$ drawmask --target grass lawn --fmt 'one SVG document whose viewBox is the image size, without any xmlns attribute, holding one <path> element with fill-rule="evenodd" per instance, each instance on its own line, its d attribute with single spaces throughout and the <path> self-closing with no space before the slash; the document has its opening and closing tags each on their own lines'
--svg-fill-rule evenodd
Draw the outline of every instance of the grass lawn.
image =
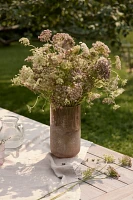
<svg viewBox="0 0 133 200">
<path fill-rule="evenodd" d="M 112 110 L 109 106 L 101 104 L 98 100 L 95 104 L 91 109 L 86 108 L 86 106 L 82 104 L 82 138 L 92 141 L 98 144 L 122 153 L 129 155 L 133 157 L 133 95 L 133 74 L 128 74 L 126 69 L 124 68 L 121 73 L 122 77 L 128 78 L 128 82 L 126 86 L 126 90 L 117 100 L 117 101 L 121 107 L 116 111 Z M 15 43 L 8 47 L 0 47 L 0 107 L 4 108 L 36 120 L 49 125 L 49 106 L 48 104 L 44 106 L 44 112 L 42 112 L 42 107 L 44 102 L 40 101 L 40 102 L 34 110 L 30 114 L 26 106 L 27 104 L 32 106 L 36 100 L 36 96 L 26 88 L 12 86 L 10 81 L 18 72 L 21 67 L 24 63 L 24 59 L 28 54 L 28 48 L 21 45 L 17 43 Z"/>
</svg>

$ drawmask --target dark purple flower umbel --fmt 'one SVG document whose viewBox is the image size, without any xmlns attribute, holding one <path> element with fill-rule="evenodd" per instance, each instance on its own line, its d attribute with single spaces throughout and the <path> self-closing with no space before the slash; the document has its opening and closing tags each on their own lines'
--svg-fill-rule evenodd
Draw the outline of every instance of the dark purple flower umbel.
<svg viewBox="0 0 133 200">
<path fill-rule="evenodd" d="M 56 47 L 62 48 L 66 50 L 68 50 L 72 48 L 75 44 L 74 40 L 73 39 L 69 34 L 65 33 L 58 33 L 56 34 L 52 37 L 53 43 Z"/>
<path fill-rule="evenodd" d="M 37 37 L 39 38 L 41 42 L 48 42 L 50 39 L 52 35 L 52 31 L 48 29 L 43 31 L 42 31 L 40 35 Z"/>
<path fill-rule="evenodd" d="M 101 78 L 105 79 L 109 79 L 110 75 L 110 65 L 109 60 L 103 57 L 100 57 L 96 63 L 95 67 L 98 77 L 98 78 L 102 79 Z"/>
</svg>

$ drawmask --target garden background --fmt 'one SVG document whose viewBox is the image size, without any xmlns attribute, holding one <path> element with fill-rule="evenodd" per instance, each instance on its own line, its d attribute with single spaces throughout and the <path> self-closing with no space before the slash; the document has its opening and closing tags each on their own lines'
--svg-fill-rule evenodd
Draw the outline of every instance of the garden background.
<svg viewBox="0 0 133 200">
<path fill-rule="evenodd" d="M 122 107 L 115 111 L 110 108 L 112 107 L 100 103 L 98 99 L 90 109 L 84 103 L 82 106 L 82 138 L 89 140 L 95 143 L 133 157 L 133 73 L 129 71 L 129 62 L 121 55 L 122 44 L 126 44 L 133 45 L 133 0 L 128 1 L 124 0 L 118 1 L 114 0 L 110 1 L 106 1 L 102 0 L 98 1 L 94 0 L 90 1 L 81 0 L 63 1 L 56 0 L 50 1 L 36 0 L 38 1 L 15 1 L 7 0 L 0 3 L 0 74 L 0 107 L 4 108 L 19 114 L 49 125 L 49 104 L 40 99 L 39 102 L 30 114 L 26 105 L 34 105 L 37 96 L 25 88 L 12 86 L 11 79 L 17 74 L 24 63 L 24 60 L 29 53 L 29 47 L 25 47 L 17 42 L 23 36 L 32 39 L 32 43 L 36 46 L 41 45 L 37 40 L 37 37 L 43 29 L 50 29 L 54 32 L 66 32 L 70 34 L 79 41 L 85 41 L 90 48 L 92 42 L 99 40 L 108 45 L 112 51 L 112 57 L 116 54 L 120 55 L 122 62 L 122 69 L 120 73 L 123 78 L 128 80 L 124 93 L 118 97 L 116 102 Z"/>
</svg>

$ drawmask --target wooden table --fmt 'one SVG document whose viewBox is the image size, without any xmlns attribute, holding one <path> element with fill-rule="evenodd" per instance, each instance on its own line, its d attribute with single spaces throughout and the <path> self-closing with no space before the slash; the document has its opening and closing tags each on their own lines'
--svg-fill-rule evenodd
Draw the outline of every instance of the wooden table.
<svg viewBox="0 0 133 200">
<path fill-rule="evenodd" d="M 83 170 L 87 169 L 87 167 L 95 167 L 97 166 L 96 162 L 98 161 L 96 160 L 101 160 L 102 164 L 103 154 L 109 155 L 113 155 L 116 160 L 114 164 L 107 164 L 110 165 L 116 169 L 120 176 L 118 180 L 113 178 L 109 178 L 99 179 L 105 176 L 103 175 L 105 174 L 100 174 L 97 180 L 93 180 L 85 181 L 87 182 L 81 184 L 81 200 L 129 200 L 133 200 L 133 166 L 131 167 L 121 167 L 119 164 L 119 158 L 122 158 L 123 155 L 119 153 L 103 147 L 95 144 L 93 144 L 89 149 L 84 162 L 82 162 L 82 166 L 81 166 Z M 132 159 L 132 163 L 133 163 L 133 159 L 131 158 Z M 104 172 L 104 168 L 102 171 Z M 103 166 L 104 164 L 100 165 Z"/>
<path fill-rule="evenodd" d="M 122 158 L 123 155 L 119 153 L 103 147 L 95 144 L 92 144 L 92 145 L 89 149 L 85 159 L 84 160 L 80 166 L 81 170 L 85 170 L 89 167 L 97 169 L 97 173 L 98 175 L 97 179 L 93 180 L 88 180 L 80 184 L 81 192 L 81 200 L 129 200 L 133 200 L 133 166 L 131 167 L 121 167 L 119 164 L 119 158 Z M 106 178 L 104 173 L 108 165 L 110 165 L 117 170 L 117 171 L 120 175 L 119 179 L 118 180 L 113 178 Z M 108 164 L 104 163 L 103 154 L 109 155 L 113 155 L 115 159 L 115 163 L 112 164 Z M 40 127 L 42 129 L 44 125 L 40 123 L 39 124 L 38 126 L 38 122 L 33 121 L 34 126 L 35 126 L 32 130 L 32 134 L 34 134 L 35 128 L 39 128 Z M 2 117 L 2 112 L 5 113 L 5 110 L 0 108 L 0 114 Z M 10 110 L 9 112 L 8 110 L 6 114 L 10 114 Z M 103 168 L 100 172 L 98 170 L 102 168 Z M 133 160 L 132 158 L 132 162 L 133 164 Z"/>
</svg>

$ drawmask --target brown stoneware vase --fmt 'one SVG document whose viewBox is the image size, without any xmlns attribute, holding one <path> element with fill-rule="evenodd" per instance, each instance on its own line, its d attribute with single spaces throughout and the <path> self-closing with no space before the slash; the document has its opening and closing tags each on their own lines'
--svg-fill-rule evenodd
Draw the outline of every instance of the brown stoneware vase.
<svg viewBox="0 0 133 200">
<path fill-rule="evenodd" d="M 76 156 L 79 153 L 80 149 L 81 128 L 81 108 L 79 104 L 78 106 L 70 107 L 57 108 L 57 109 L 52 108 L 52 105 L 50 108 L 50 145 L 51 153 L 55 156 L 59 158 L 68 158 Z"/>
</svg>

